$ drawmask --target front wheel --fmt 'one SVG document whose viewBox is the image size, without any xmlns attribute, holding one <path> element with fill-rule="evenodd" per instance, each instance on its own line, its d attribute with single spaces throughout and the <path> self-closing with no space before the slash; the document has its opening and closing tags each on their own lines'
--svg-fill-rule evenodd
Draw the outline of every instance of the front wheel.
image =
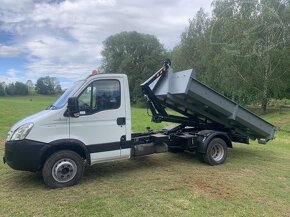
<svg viewBox="0 0 290 217">
<path fill-rule="evenodd" d="M 216 165 L 223 164 L 227 157 L 227 151 L 228 151 L 226 142 L 223 139 L 219 138 L 213 138 L 208 145 L 207 150 L 206 148 L 206 153 L 204 153 L 203 158 L 205 162 L 211 165 Z"/>
<path fill-rule="evenodd" d="M 46 161 L 43 167 L 42 172 L 43 179 L 46 185 L 53 188 L 57 188 L 66 187 L 74 185 L 78 183 L 82 177 L 84 169 L 84 162 L 82 158 L 76 153 L 72 151 L 68 150 L 63 150 L 55 153 L 50 156 Z"/>
</svg>

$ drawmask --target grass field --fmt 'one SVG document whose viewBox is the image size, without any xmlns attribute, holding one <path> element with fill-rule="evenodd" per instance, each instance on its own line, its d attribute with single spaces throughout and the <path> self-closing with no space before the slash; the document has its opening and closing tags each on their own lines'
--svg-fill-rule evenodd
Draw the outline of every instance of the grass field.
<svg viewBox="0 0 290 217">
<path fill-rule="evenodd" d="M 225 164 L 213 167 L 200 163 L 194 155 L 185 153 L 181 154 L 164 153 L 122 161 L 99 164 L 86 169 L 84 176 L 79 185 L 63 189 L 49 189 L 43 183 L 40 174 L 13 170 L 6 165 L 0 163 L 0 216 L 286 216 L 290 216 L 290 111 L 283 111 L 269 114 L 263 117 L 278 126 L 277 138 L 266 145 L 259 145 L 254 142 L 249 145 L 234 144 L 234 149 L 229 150 L 228 158 Z M 20 119 L 28 115 L 45 108 L 54 101 L 55 97 L 16 97 L 14 98 L 0 98 L 0 146 L 1 156 L 3 155 L 5 138 L 6 134 L 11 126 Z M 161 125 L 152 124 L 144 109 L 132 108 L 133 131 L 142 131 L 148 126 L 157 130 Z"/>
</svg>

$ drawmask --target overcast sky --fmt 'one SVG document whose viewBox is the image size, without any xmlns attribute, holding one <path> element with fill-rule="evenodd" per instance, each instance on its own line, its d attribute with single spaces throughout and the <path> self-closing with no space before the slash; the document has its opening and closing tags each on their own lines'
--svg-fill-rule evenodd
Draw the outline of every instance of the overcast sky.
<svg viewBox="0 0 290 217">
<path fill-rule="evenodd" d="M 94 69 L 98 68 L 101 63 L 102 42 L 110 35 L 124 31 L 135 31 L 155 35 L 167 49 L 171 49 L 179 42 L 181 34 L 188 25 L 188 20 L 194 17 L 195 13 L 202 7 L 207 13 L 211 13 L 211 0 L 148 0 L 144 1 L 132 0 L 14 0 L 0 0 L 0 80 L 9 83 L 17 81 L 25 82 L 30 78 L 34 83 L 39 77 L 47 75 L 57 77 L 63 86 L 67 87 L 72 81 L 87 76 Z"/>
</svg>

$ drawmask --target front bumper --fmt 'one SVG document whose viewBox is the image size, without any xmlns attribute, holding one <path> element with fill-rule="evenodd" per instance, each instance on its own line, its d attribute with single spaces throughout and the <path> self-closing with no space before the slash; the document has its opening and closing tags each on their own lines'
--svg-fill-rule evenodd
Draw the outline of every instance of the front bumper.
<svg viewBox="0 0 290 217">
<path fill-rule="evenodd" d="M 35 172 L 36 171 L 40 169 L 41 169 L 41 157 L 44 152 L 47 148 L 47 144 L 45 143 L 29 140 L 24 139 L 24 140 L 13 141 L 9 141 L 5 143 L 5 151 L 3 159 L 4 163 L 6 163 L 12 168 L 16 170 L 29 171 Z"/>
</svg>

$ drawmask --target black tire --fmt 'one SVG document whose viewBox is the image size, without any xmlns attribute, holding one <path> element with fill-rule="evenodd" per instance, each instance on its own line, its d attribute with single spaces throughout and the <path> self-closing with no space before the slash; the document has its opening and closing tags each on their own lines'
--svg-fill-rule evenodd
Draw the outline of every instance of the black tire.
<svg viewBox="0 0 290 217">
<path fill-rule="evenodd" d="M 196 154 L 200 162 L 205 163 L 205 154 L 204 153 L 196 152 Z"/>
<path fill-rule="evenodd" d="M 42 174 L 45 184 L 52 188 L 59 188 L 71 186 L 77 184 L 83 176 L 84 168 L 84 160 L 75 152 L 68 150 L 63 150 L 55 153 L 50 156 L 46 161 L 42 169 Z"/>
<path fill-rule="evenodd" d="M 218 165 L 223 164 L 227 157 L 227 151 L 228 151 L 226 142 L 223 139 L 219 138 L 215 138 L 211 140 L 207 147 L 206 152 L 204 155 L 204 161 L 210 165 Z"/>
</svg>

